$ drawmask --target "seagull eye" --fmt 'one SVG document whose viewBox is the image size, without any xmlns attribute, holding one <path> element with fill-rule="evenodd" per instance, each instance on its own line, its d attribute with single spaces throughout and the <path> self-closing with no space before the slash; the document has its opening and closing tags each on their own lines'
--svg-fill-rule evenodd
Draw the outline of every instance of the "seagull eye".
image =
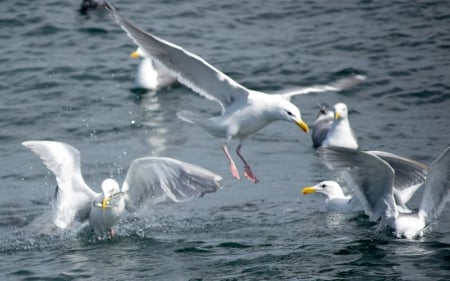
<svg viewBox="0 0 450 281">
<path fill-rule="evenodd" d="M 285 112 L 290 116 L 294 116 L 292 112 L 288 111 Z"/>
<path fill-rule="evenodd" d="M 321 187 L 324 188 L 326 187 L 326 184 L 322 184 Z"/>
</svg>

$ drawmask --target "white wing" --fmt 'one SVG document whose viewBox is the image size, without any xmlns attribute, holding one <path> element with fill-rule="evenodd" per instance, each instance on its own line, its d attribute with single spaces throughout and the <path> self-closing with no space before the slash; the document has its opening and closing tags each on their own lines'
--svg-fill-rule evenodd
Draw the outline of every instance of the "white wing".
<svg viewBox="0 0 450 281">
<path fill-rule="evenodd" d="M 366 79 L 366 76 L 360 75 L 354 75 L 347 77 L 334 82 L 327 85 L 319 85 L 307 87 L 303 87 L 283 90 L 275 93 L 280 94 L 284 96 L 289 100 L 294 96 L 299 95 L 314 93 L 332 91 L 339 91 L 347 89 L 355 86 Z"/>
<path fill-rule="evenodd" d="M 322 159 L 329 169 L 345 172 L 351 178 L 351 182 L 353 189 L 364 206 L 366 214 L 370 217 L 371 220 L 376 220 L 381 217 L 382 219 L 396 217 L 398 214 L 393 195 L 394 171 L 387 163 L 378 157 L 371 154 L 356 150 L 338 147 L 322 147 L 318 149 L 321 160 Z"/>
<path fill-rule="evenodd" d="M 397 203 L 402 206 L 409 201 L 417 190 L 425 181 L 427 177 L 428 173 L 428 167 L 424 164 L 392 153 L 380 151 L 368 151 L 366 152 L 375 155 L 379 157 L 385 161 L 393 168 L 395 172 L 394 181 L 394 191 Z"/>
<path fill-rule="evenodd" d="M 126 195 L 126 206 L 128 210 L 135 210 L 148 201 L 162 201 L 168 199 L 177 202 L 186 201 L 196 197 L 200 197 L 207 193 L 215 192 L 221 188 L 219 182 L 222 178 L 206 169 L 187 163 L 169 158 L 147 157 L 134 160 L 131 164 L 129 170 L 122 186 L 122 190 Z"/>
<path fill-rule="evenodd" d="M 82 222 L 87 220 L 92 201 L 99 195 L 91 190 L 86 184 L 82 176 L 80 168 L 80 155 L 78 150 L 67 144 L 59 142 L 49 141 L 25 141 L 22 144 L 31 150 L 41 158 L 43 162 L 55 175 L 58 186 L 55 195 L 54 206 L 56 211 L 54 221 L 55 225 L 63 229 L 67 228 L 75 220 Z"/>
<path fill-rule="evenodd" d="M 122 17 L 110 3 L 106 2 L 105 7 L 115 20 L 127 33 L 132 40 L 150 57 L 165 67 L 177 78 L 179 82 L 190 88 L 201 95 L 209 99 L 214 100 L 220 103 L 222 107 L 222 111 L 235 100 L 246 99 L 249 91 L 226 75 L 215 68 L 198 56 L 185 50 L 179 46 L 159 38 L 138 28 Z"/>
<path fill-rule="evenodd" d="M 426 222 L 428 223 L 439 216 L 446 204 L 450 199 L 450 146 L 430 165 L 430 171 L 424 187 L 424 192 L 419 211 L 425 218 Z"/>
</svg>

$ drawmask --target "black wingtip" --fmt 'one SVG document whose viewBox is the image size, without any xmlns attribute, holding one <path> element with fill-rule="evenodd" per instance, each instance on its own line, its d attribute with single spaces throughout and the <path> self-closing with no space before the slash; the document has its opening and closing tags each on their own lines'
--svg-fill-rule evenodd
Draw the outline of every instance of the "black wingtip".
<svg viewBox="0 0 450 281">
<path fill-rule="evenodd" d="M 104 2 L 105 9 L 109 12 L 114 11 L 115 9 L 113 5 L 107 1 Z"/>
</svg>

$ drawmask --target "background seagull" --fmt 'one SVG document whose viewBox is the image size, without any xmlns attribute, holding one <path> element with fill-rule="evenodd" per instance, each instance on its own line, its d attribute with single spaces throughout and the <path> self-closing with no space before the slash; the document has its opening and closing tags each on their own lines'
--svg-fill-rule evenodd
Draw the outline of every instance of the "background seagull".
<svg viewBox="0 0 450 281">
<path fill-rule="evenodd" d="M 137 69 L 134 83 L 136 88 L 142 89 L 153 90 L 158 90 L 162 88 L 167 87 L 173 84 L 177 81 L 175 77 L 171 75 L 169 71 L 164 67 L 161 66 L 156 63 L 149 57 L 145 55 L 141 48 L 137 48 L 137 50 L 131 53 L 130 57 L 135 59 L 142 58 Z"/>
<path fill-rule="evenodd" d="M 364 207 L 365 212 L 373 222 L 380 219 L 382 223 L 387 225 L 393 228 L 397 237 L 404 237 L 408 239 L 412 239 L 423 235 L 424 228 L 439 216 L 445 206 L 446 202 L 450 200 L 450 147 L 445 150 L 430 166 L 429 173 L 424 184 L 424 190 L 419 209 L 410 213 L 404 213 L 400 212 L 394 196 L 395 172 L 393 168 L 385 161 L 373 154 L 355 150 L 333 147 L 319 149 L 320 156 L 330 169 L 343 171 Z"/>
<path fill-rule="evenodd" d="M 101 186 L 102 193 L 94 192 L 85 182 L 81 173 L 80 164 L 80 154 L 77 149 L 65 143 L 50 141 L 24 141 L 23 145 L 31 150 L 41 158 L 43 162 L 55 175 L 58 187 L 55 193 L 53 222 L 59 229 L 66 229 L 76 222 L 89 224 L 100 238 L 108 233 L 113 236 L 112 227 L 118 221 L 125 210 L 133 212 L 146 203 L 168 200 L 178 202 L 186 201 L 220 189 L 219 181 L 221 177 L 205 169 L 194 165 L 169 158 L 149 157 L 136 159 L 131 163 L 121 189 L 115 180 L 111 179 L 104 180 Z"/>
<path fill-rule="evenodd" d="M 338 103 L 333 106 L 334 110 L 334 120 L 328 133 L 325 139 L 322 144 L 322 146 L 336 146 L 350 148 L 354 149 L 358 149 L 358 143 L 354 133 L 350 125 L 348 117 L 348 110 L 346 104 L 342 103 Z"/>
<path fill-rule="evenodd" d="M 303 131 L 308 132 L 310 127 L 302 120 L 300 110 L 288 100 L 293 96 L 312 92 L 335 91 L 340 90 L 344 87 L 352 86 L 361 80 L 361 76 L 353 76 L 332 85 L 316 86 L 309 88 L 299 88 L 272 95 L 256 91 L 250 90 L 239 84 L 198 56 L 185 50 L 179 46 L 159 38 L 138 28 L 120 15 L 112 5 L 106 2 L 106 8 L 115 20 L 127 33 L 130 38 L 150 57 L 168 69 L 172 75 L 176 77 L 178 81 L 204 97 L 219 103 L 222 109 L 222 115 L 208 118 L 189 111 L 179 112 L 178 116 L 185 121 L 196 124 L 214 136 L 226 139 L 222 148 L 229 163 L 231 173 L 236 179 L 240 179 L 240 175 L 226 145 L 234 138 L 238 138 L 240 142 L 235 151 L 244 164 L 244 176 L 255 183 L 259 181 L 254 174 L 249 164 L 243 157 L 240 151 L 244 140 L 273 121 L 279 120 L 293 122 L 299 126 Z"/>
</svg>

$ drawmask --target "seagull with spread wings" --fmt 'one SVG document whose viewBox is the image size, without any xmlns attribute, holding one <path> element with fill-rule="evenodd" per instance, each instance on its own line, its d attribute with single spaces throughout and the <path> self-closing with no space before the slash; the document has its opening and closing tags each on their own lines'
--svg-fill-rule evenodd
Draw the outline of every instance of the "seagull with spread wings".
<svg viewBox="0 0 450 281">
<path fill-rule="evenodd" d="M 366 213 L 372 221 L 381 220 L 381 222 L 393 228 L 397 237 L 402 238 L 413 239 L 422 236 L 426 227 L 438 218 L 450 198 L 450 147 L 446 148 L 437 159 L 431 163 L 426 179 L 423 185 L 423 194 L 419 209 L 404 213 L 398 203 L 395 189 L 396 181 L 396 170 L 386 161 L 372 153 L 338 147 L 321 147 L 319 151 L 320 157 L 330 169 L 343 172 L 362 204 Z M 411 179 L 415 178 L 412 173 Z M 407 173 L 408 169 L 403 170 Z"/>
<path fill-rule="evenodd" d="M 53 224 L 60 229 L 68 229 L 76 222 L 83 224 L 88 223 L 100 238 L 106 234 L 110 236 L 114 235 L 112 228 L 124 213 L 126 211 L 134 212 L 147 203 L 165 201 L 183 202 L 219 190 L 221 177 L 203 168 L 171 158 L 155 157 L 147 157 L 136 159 L 131 163 L 121 188 L 115 180 L 109 178 L 104 180 L 101 186 L 102 193 L 94 192 L 85 182 L 81 173 L 80 160 L 80 154 L 77 149 L 65 143 L 52 141 L 26 141 L 21 143 L 40 157 L 49 170 L 54 173 L 57 183 L 57 188 L 54 198 L 54 211 Z"/>
<path fill-rule="evenodd" d="M 229 164 L 230 171 L 234 178 L 240 179 L 240 175 L 226 145 L 234 138 L 238 138 L 240 142 L 235 151 L 244 164 L 244 174 L 246 178 L 255 183 L 259 182 L 252 170 L 249 163 L 245 160 L 240 151 L 244 140 L 272 122 L 279 120 L 292 122 L 299 126 L 303 131 L 308 132 L 310 127 L 302 120 L 300 109 L 289 101 L 292 96 L 316 92 L 337 91 L 353 86 L 363 80 L 363 76 L 355 75 L 338 81 L 329 85 L 324 85 L 293 89 L 274 94 L 269 94 L 248 89 L 238 83 L 220 71 L 200 57 L 172 43 L 140 29 L 121 16 L 111 4 L 106 2 L 105 7 L 114 19 L 147 56 L 152 58 L 155 62 L 168 69 L 173 76 L 181 83 L 206 98 L 215 101 L 221 105 L 222 115 L 209 118 L 190 111 L 184 111 L 177 114 L 184 121 L 198 125 L 215 137 L 224 138 L 225 142 L 222 147 Z"/>
</svg>

